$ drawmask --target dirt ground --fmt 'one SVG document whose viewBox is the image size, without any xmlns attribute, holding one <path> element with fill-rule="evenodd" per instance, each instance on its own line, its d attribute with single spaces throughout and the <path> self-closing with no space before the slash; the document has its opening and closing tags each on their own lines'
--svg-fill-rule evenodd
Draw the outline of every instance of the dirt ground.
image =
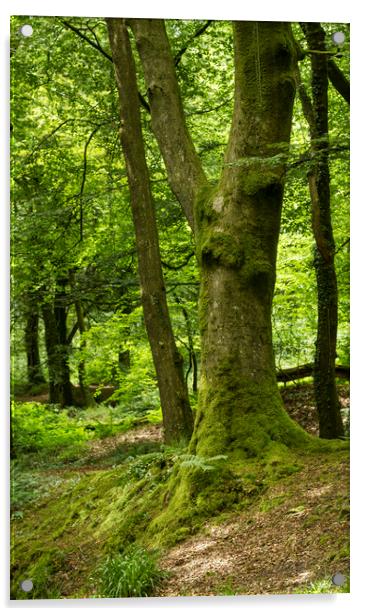
<svg viewBox="0 0 365 616">
<path fill-rule="evenodd" d="M 288 593 L 307 583 L 324 578 L 330 578 L 338 572 L 348 575 L 348 550 L 343 548 L 344 539 L 349 531 L 348 468 L 346 461 L 336 467 L 337 475 L 333 476 L 331 461 L 314 466 L 310 465 L 269 491 L 257 506 L 218 525 L 207 524 L 202 533 L 173 548 L 161 561 L 161 566 L 171 573 L 160 590 L 160 596 Z"/>
</svg>

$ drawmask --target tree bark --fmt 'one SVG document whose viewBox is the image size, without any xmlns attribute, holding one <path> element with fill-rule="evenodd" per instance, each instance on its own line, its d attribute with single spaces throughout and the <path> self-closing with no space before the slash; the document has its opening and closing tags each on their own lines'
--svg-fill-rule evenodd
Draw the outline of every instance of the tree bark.
<svg viewBox="0 0 365 616">
<path fill-rule="evenodd" d="M 151 112 L 152 128 L 158 142 L 166 167 L 170 185 L 184 211 L 190 226 L 194 231 L 194 218 L 193 205 L 201 185 L 208 183 L 185 122 L 184 113 L 173 59 L 163 20 L 155 19 L 131 19 L 129 22 L 134 33 L 138 50 L 142 63 Z"/>
<path fill-rule="evenodd" d="M 271 312 L 276 270 L 276 259 L 284 184 L 285 162 L 289 144 L 295 87 L 294 72 L 295 48 L 288 24 L 263 22 L 235 22 L 234 27 L 235 55 L 235 105 L 225 163 L 218 187 L 210 192 L 202 191 L 196 205 L 197 246 L 201 272 L 200 310 L 201 344 L 201 375 L 198 411 L 190 450 L 194 454 L 209 456 L 239 450 L 248 457 L 258 455 L 275 440 L 290 445 L 306 439 L 303 433 L 285 413 L 277 385 L 272 341 Z M 282 156 L 278 163 L 277 154 Z"/>
<path fill-rule="evenodd" d="M 335 378 L 335 367 L 338 317 L 338 301 L 337 280 L 335 268 L 335 244 L 332 229 L 330 187 L 328 121 L 328 62 L 326 54 L 312 53 L 311 60 L 312 119 L 310 124 L 311 132 L 311 146 L 314 161 L 308 175 L 309 188 L 311 200 L 312 228 L 316 244 L 314 264 L 316 273 L 317 285 L 318 318 L 314 373 L 314 387 L 320 427 L 320 437 L 328 439 L 342 437 L 344 433 Z M 325 51 L 325 32 L 319 23 L 306 23 L 303 27 L 310 49 Z"/>
<path fill-rule="evenodd" d="M 44 383 L 46 382 L 42 372 L 40 359 L 39 346 L 39 323 L 38 306 L 32 300 L 27 307 L 25 331 L 25 343 L 27 359 L 27 372 L 28 382 L 30 387 Z"/>
<path fill-rule="evenodd" d="M 168 312 L 164 282 L 162 273 L 157 229 L 154 208 L 145 156 L 139 111 L 138 96 L 134 61 L 131 50 L 128 32 L 124 20 L 118 19 L 107 19 L 109 36 L 119 93 L 121 122 L 121 142 L 127 169 L 132 211 L 137 243 L 138 266 L 145 322 L 157 376 L 164 424 L 166 442 L 170 443 L 189 438 L 192 432 L 193 418 L 189 402 L 187 389 L 183 376 L 182 358 L 176 347 Z"/>
</svg>

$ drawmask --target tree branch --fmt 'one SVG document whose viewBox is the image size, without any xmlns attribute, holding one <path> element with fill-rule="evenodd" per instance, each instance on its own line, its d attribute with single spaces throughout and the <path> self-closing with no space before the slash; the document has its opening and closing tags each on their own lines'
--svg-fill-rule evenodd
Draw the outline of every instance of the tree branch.
<svg viewBox="0 0 365 616">
<path fill-rule="evenodd" d="M 107 59 L 111 62 L 113 62 L 112 56 L 105 51 L 101 46 L 99 42 L 97 43 L 92 40 L 87 36 L 79 29 L 69 22 L 63 19 L 61 22 L 65 27 L 73 31 L 78 36 L 98 51 Z"/>
<path fill-rule="evenodd" d="M 78 321 L 76 321 L 72 328 L 67 337 L 66 344 L 69 345 L 70 345 L 75 335 L 79 328 L 79 324 Z"/>
<path fill-rule="evenodd" d="M 339 253 L 342 248 L 343 248 L 348 244 L 350 243 L 350 238 L 347 238 L 336 250 L 334 254 L 335 254 L 335 255 Z"/>
<path fill-rule="evenodd" d="M 344 99 L 350 105 L 350 83 L 341 70 L 337 65 L 333 59 L 328 60 L 328 76 L 333 86 Z"/>
<path fill-rule="evenodd" d="M 24 162 L 24 166 L 31 159 L 35 152 L 37 150 L 41 147 L 43 143 L 49 139 L 66 124 L 70 122 L 74 122 L 76 120 L 73 118 L 69 118 L 63 121 L 49 133 L 40 139 L 40 140 L 34 147 L 27 157 Z"/>
<path fill-rule="evenodd" d="M 320 50 L 308 49 L 306 50 L 301 50 L 303 57 L 308 54 L 323 54 L 328 56 L 327 67 L 328 77 L 334 87 L 345 100 L 350 105 L 350 85 L 349 81 L 335 62 L 333 58 L 336 57 L 337 53 L 325 50 Z M 311 25 L 303 22 L 299 24 L 306 38 L 308 33 L 308 27 L 311 28 Z"/>
<path fill-rule="evenodd" d="M 193 257 L 195 253 L 190 253 L 186 258 L 181 264 L 177 266 L 169 264 L 168 263 L 161 260 L 161 264 L 165 267 L 170 270 L 179 270 L 186 266 L 189 262 L 192 257 Z"/>
<path fill-rule="evenodd" d="M 98 42 L 95 42 L 87 36 L 79 29 L 69 22 L 63 19 L 61 22 L 65 27 L 71 30 L 78 36 L 99 52 L 107 59 L 111 62 L 113 62 L 112 56 L 105 51 L 100 44 L 95 34 L 94 36 Z M 150 114 L 150 109 L 149 105 L 140 92 L 138 92 L 138 97 L 141 104 L 146 111 Z"/>
<path fill-rule="evenodd" d="M 86 142 L 84 147 L 83 162 L 83 171 L 81 184 L 79 193 L 78 198 L 79 196 L 80 217 L 79 221 L 80 227 L 80 241 L 83 241 L 83 206 L 82 199 L 85 185 L 86 181 L 87 163 L 87 150 L 90 143 L 93 137 L 99 129 L 104 123 L 102 123 L 94 128 L 90 134 Z"/>
<path fill-rule="evenodd" d="M 197 29 L 195 33 L 191 36 L 185 44 L 175 55 L 174 60 L 174 64 L 176 68 L 180 62 L 183 55 L 187 50 L 193 41 L 205 32 L 212 22 L 212 20 L 208 20 L 207 22 Z"/>
</svg>

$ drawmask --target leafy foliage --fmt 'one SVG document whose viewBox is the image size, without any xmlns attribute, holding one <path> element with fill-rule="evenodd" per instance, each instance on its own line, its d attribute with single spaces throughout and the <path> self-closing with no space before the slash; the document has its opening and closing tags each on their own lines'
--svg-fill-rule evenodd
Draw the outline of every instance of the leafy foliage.
<svg viewBox="0 0 365 616">
<path fill-rule="evenodd" d="M 60 411 L 59 407 L 34 403 L 12 403 L 12 422 L 13 444 L 15 451 L 22 453 L 42 451 L 59 450 L 71 445 L 75 446 L 81 444 L 89 438 L 88 434 L 84 426 L 78 424 L 76 420 L 69 417 L 65 411 Z"/>
</svg>

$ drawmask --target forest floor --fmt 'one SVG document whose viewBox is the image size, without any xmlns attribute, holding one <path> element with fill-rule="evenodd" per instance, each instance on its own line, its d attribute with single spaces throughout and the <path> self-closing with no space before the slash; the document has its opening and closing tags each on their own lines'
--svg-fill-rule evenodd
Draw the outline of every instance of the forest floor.
<svg viewBox="0 0 365 616">
<path fill-rule="evenodd" d="M 208 522 L 199 534 L 178 545 L 162 558 L 160 566 L 171 573 L 159 592 L 162 596 L 198 595 L 288 593 L 299 590 L 304 585 L 321 580 L 329 580 L 337 573 L 348 575 L 348 553 L 347 540 L 349 514 L 347 477 L 348 473 L 347 461 L 336 462 L 336 474 L 333 473 L 333 459 L 319 460 L 317 464 L 313 458 L 301 471 L 274 486 L 261 498 L 241 514 L 230 516 L 227 520 Z"/>
<path fill-rule="evenodd" d="M 241 511 L 224 511 L 203 523 L 198 532 L 161 553 L 159 566 L 169 574 L 156 591 L 156 596 L 216 595 L 303 592 L 336 592 L 337 588 L 331 583 L 332 576 L 339 572 L 348 578 L 349 572 L 349 465 L 348 452 L 303 455 L 299 471 L 276 481 Z M 72 491 L 81 478 L 104 481 L 116 476 L 120 462 L 160 450 L 162 443 L 162 427 L 158 425 L 141 425 L 126 432 L 89 441 L 82 457 L 64 465 L 39 466 L 32 478 L 33 483 L 40 483 L 40 493 L 13 511 L 12 531 L 14 543 L 20 542 L 19 554 L 23 545 L 34 544 L 31 561 L 35 553 L 39 559 L 49 540 L 45 537 L 43 546 L 37 533 L 49 531 L 55 556 L 51 567 L 47 561 L 47 585 L 55 588 L 55 597 L 93 596 L 93 570 L 101 547 L 98 540 L 90 540 L 90 528 L 101 523 L 98 519 L 88 527 L 71 519 L 86 516 L 88 525 L 97 507 L 90 480 L 90 503 L 90 511 L 65 512 L 64 530 L 59 531 L 48 522 L 48 517 L 54 515 L 54 507 Z M 281 389 L 287 412 L 310 433 L 317 434 L 318 426 L 311 387 L 306 385 Z M 16 555 L 13 565 L 16 574 L 32 575 L 26 557 Z M 339 390 L 342 408 L 349 407 L 348 386 L 341 386 Z M 54 525 L 62 523 L 62 513 L 56 511 L 60 519 Z"/>
</svg>

